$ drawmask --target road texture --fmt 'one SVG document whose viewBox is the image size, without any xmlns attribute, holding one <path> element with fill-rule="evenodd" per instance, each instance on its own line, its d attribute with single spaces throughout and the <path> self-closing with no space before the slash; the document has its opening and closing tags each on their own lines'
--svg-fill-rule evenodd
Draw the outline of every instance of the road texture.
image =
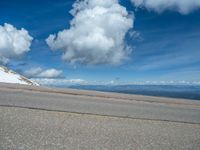
<svg viewBox="0 0 200 150">
<path fill-rule="evenodd" d="M 71 149 L 83 149 L 87 150 L 98 149 L 117 149 L 121 150 L 126 149 L 174 149 L 191 149 L 200 150 L 200 102 L 198 101 L 173 99 L 131 95 L 74 90 L 67 89 L 65 90 L 36 87 L 5 84 L 0 84 L 0 149 L 4 150 L 9 149 Z"/>
</svg>

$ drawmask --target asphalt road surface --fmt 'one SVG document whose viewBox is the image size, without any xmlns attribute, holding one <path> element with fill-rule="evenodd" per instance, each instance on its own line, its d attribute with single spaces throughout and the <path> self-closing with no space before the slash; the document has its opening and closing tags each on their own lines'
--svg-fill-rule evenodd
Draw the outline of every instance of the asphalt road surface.
<svg viewBox="0 0 200 150">
<path fill-rule="evenodd" d="M 4 150 L 11 149 L 60 149 L 83 149 L 87 150 L 98 149 L 125 149 L 129 150 L 136 149 L 192 149 L 200 150 L 200 102 L 191 100 L 175 99 L 119 94 L 67 89 L 56 89 L 37 87 L 25 86 L 6 84 L 0 84 L 0 149 Z"/>
<path fill-rule="evenodd" d="M 144 119 L 155 120 L 172 121 L 190 123 L 200 123 L 200 101 L 184 100 L 157 98 L 144 96 L 140 96 L 120 94 L 113 94 L 97 92 L 90 91 L 68 90 L 64 90 L 44 88 L 33 87 L 25 86 L 12 85 L 0 84 L 0 106 L 22 107 L 27 108 L 41 109 L 55 111 L 75 112 L 78 113 L 99 115 L 121 117 L 137 119 Z"/>
</svg>

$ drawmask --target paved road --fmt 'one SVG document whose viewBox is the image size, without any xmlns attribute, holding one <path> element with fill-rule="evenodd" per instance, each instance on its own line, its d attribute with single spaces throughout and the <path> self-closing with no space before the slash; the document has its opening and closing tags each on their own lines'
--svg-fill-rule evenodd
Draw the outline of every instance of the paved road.
<svg viewBox="0 0 200 150">
<path fill-rule="evenodd" d="M 0 150 L 200 150 L 200 124 L 189 124 L 173 122 L 158 121 L 134 119 L 123 118 L 91 115 L 62 112 L 38 110 L 10 107 L 0 107 Z"/>
<path fill-rule="evenodd" d="M 171 149 L 176 150 L 200 150 L 200 102 L 198 101 L 150 97 L 133 95 L 127 95 L 111 93 L 104 93 L 66 89 L 65 90 L 26 86 L 6 84 L 0 84 L 0 150 L 30 150 L 34 149 L 43 150 L 112 150 L 167 150 Z"/>
<path fill-rule="evenodd" d="M 75 112 L 76 113 L 89 114 L 120 117 L 139 119 L 171 121 L 187 123 L 195 123 L 200 124 L 200 103 L 199 101 L 158 98 L 132 95 L 114 94 L 83 91 L 73 90 L 65 90 L 53 89 L 34 87 L 30 87 L 14 85 L 0 84 L 0 106 L 4 106 L 19 107 L 39 109 L 55 111 Z"/>
</svg>

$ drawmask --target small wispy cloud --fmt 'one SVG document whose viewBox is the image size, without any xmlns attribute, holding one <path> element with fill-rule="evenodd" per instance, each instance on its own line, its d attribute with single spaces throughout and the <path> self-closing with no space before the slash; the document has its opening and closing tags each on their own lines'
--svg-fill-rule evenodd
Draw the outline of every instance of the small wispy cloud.
<svg viewBox="0 0 200 150">
<path fill-rule="evenodd" d="M 194 81 L 180 80 L 162 80 L 164 81 L 160 80 L 162 81 L 141 81 L 129 83 L 129 85 L 200 85 L 200 81 Z"/>
<path fill-rule="evenodd" d="M 160 55 L 150 56 L 143 61 L 139 66 L 135 67 L 136 70 L 143 71 L 153 70 L 166 69 L 177 68 L 181 68 L 183 66 L 191 65 L 199 62 L 199 58 L 200 52 L 196 51 L 192 52 L 194 53 L 189 53 L 188 50 L 185 50 L 177 52 L 172 52 L 169 54 L 164 54 Z"/>
<path fill-rule="evenodd" d="M 28 70 L 27 69 L 24 73 L 27 77 L 32 78 L 61 78 L 62 76 L 62 72 L 63 74 L 62 70 L 58 70 L 53 68 L 49 69 L 43 69 L 39 67 L 35 67 L 37 68 L 32 68 Z"/>
<path fill-rule="evenodd" d="M 83 84 L 87 84 L 89 83 L 85 80 L 81 79 L 58 79 L 42 78 L 33 78 L 32 80 L 42 85 L 55 86 L 67 86 L 72 85 Z"/>
<path fill-rule="evenodd" d="M 166 10 L 171 10 L 176 11 L 182 14 L 188 14 L 195 10 L 200 9 L 200 0 L 131 0 L 137 8 L 138 7 L 143 8 L 147 8 L 149 10 L 153 10 L 160 13 Z"/>
</svg>

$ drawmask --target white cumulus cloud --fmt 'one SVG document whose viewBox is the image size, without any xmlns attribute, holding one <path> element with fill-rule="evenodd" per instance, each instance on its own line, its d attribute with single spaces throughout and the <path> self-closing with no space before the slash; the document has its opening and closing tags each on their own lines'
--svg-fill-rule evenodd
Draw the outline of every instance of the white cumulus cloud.
<svg viewBox="0 0 200 150">
<path fill-rule="evenodd" d="M 178 12 L 182 14 L 187 14 L 191 12 L 200 8 L 200 0 L 131 0 L 135 5 L 137 7 L 144 7 L 150 10 L 153 10 L 157 12 L 161 12 L 165 10 L 173 10 Z"/>
<path fill-rule="evenodd" d="M 53 68 L 51 69 L 46 69 L 46 70 L 39 67 L 35 68 L 31 68 L 31 69 L 24 72 L 25 75 L 30 78 L 57 78 L 62 77 L 62 70 L 57 70 Z"/>
<path fill-rule="evenodd" d="M 57 35 L 51 35 L 45 40 L 52 50 L 63 50 L 62 59 L 73 64 L 77 62 L 84 64 L 94 64 L 92 65 L 101 64 L 107 64 L 116 65 L 121 63 L 127 56 L 131 50 L 124 41 L 126 33 L 133 27 L 134 18 L 131 14 L 127 12 L 126 8 L 120 5 L 117 0 L 77 0 L 74 4 L 71 13 L 74 17 L 70 23 L 70 28 L 59 32 Z"/>
<path fill-rule="evenodd" d="M 33 39 L 29 34 L 27 30 L 23 29 L 23 28 L 19 30 L 14 27 L 13 25 L 5 23 L 2 27 L 0 24 L 0 63 L 1 63 L 5 64 L 9 62 L 10 59 L 15 58 L 22 56 L 22 55 L 30 50 L 31 43 Z"/>
</svg>

